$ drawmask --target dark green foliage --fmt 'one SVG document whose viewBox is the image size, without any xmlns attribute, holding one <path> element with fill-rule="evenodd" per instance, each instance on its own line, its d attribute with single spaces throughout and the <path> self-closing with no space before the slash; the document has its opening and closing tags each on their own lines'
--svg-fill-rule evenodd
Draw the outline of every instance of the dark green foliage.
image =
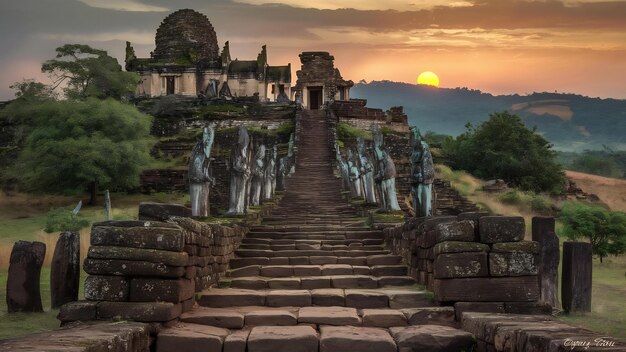
<svg viewBox="0 0 626 352">
<path fill-rule="evenodd" d="M 556 155 L 548 141 L 533 130 L 527 128 L 518 116 L 505 112 L 490 114 L 490 119 L 477 127 L 467 124 L 467 131 L 456 138 L 449 138 L 442 144 L 444 156 L 453 168 L 465 170 L 482 179 L 503 179 L 509 184 L 526 191 L 543 192 L 560 192 L 564 186 L 565 177 L 560 165 L 556 162 Z"/>
<path fill-rule="evenodd" d="M 614 151 L 606 147 L 604 150 L 593 151 L 587 150 L 582 153 L 560 153 L 559 157 L 566 168 L 571 170 L 603 176 L 617 178 L 626 178 L 626 151 Z"/>
<path fill-rule="evenodd" d="M 132 106 L 120 103 L 112 99 L 102 100 L 88 99 L 84 101 L 50 101 L 32 105 L 29 111 L 31 131 L 25 141 L 24 147 L 11 171 L 23 190 L 52 193 L 72 193 L 83 189 L 88 184 L 94 182 L 98 185 L 114 190 L 122 190 L 134 188 L 138 185 L 138 176 L 144 165 L 148 164 L 151 159 L 149 152 L 152 142 L 149 132 L 151 118 L 141 113 Z"/>
<path fill-rule="evenodd" d="M 92 48 L 86 45 L 76 44 L 67 44 L 56 49 L 57 54 L 55 58 L 42 63 L 42 72 L 48 73 L 55 78 L 54 87 L 64 83 L 68 85 L 64 90 L 67 97 L 71 99 L 83 99 L 88 97 L 120 99 L 134 93 L 140 78 L 136 73 L 122 71 L 122 67 L 115 58 L 108 55 L 106 51 Z"/>
<path fill-rule="evenodd" d="M 66 231 L 78 232 L 81 229 L 90 225 L 88 220 L 81 217 L 80 214 L 75 215 L 72 213 L 73 207 L 68 207 L 66 208 L 58 208 L 50 210 L 47 215 L 44 231 L 48 233 Z"/>
<path fill-rule="evenodd" d="M 431 148 L 434 147 L 439 147 L 445 142 L 447 138 L 451 137 L 451 136 L 434 132 L 432 131 L 428 131 L 423 135 L 423 139 L 428 143 Z"/>
<path fill-rule="evenodd" d="M 336 128 L 337 132 L 338 139 L 341 140 L 351 139 L 355 139 L 359 137 L 367 140 L 371 140 L 372 136 L 371 132 L 363 130 L 353 127 L 346 123 L 341 122 L 338 123 Z"/>
<path fill-rule="evenodd" d="M 626 252 L 626 213 L 620 212 L 610 211 L 600 206 L 596 206 L 582 203 L 572 202 L 566 202 L 561 209 L 561 215 L 560 219 L 564 224 L 562 232 L 567 238 L 574 239 L 585 238 L 593 245 L 593 253 L 599 256 L 601 263 L 603 258 L 609 255 L 618 255 Z"/>
</svg>

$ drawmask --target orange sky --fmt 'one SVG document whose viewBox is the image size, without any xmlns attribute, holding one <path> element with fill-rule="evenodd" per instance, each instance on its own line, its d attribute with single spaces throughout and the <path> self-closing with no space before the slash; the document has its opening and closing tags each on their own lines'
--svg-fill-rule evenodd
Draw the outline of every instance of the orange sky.
<svg viewBox="0 0 626 352">
<path fill-rule="evenodd" d="M 105 49 L 122 61 L 125 40 L 131 40 L 139 56 L 147 56 L 154 47 L 154 34 L 161 20 L 170 12 L 179 8 L 193 8 L 208 15 L 216 30 L 220 44 L 229 39 L 233 58 L 254 59 L 262 44 L 267 44 L 270 64 L 292 63 L 295 71 L 299 66 L 298 55 L 301 51 L 316 50 L 331 51 L 345 79 L 389 80 L 413 83 L 420 72 L 429 70 L 439 74 L 442 87 L 468 87 L 497 94 L 528 93 L 535 91 L 556 91 L 603 97 L 626 98 L 626 1 L 488 0 L 447 1 L 441 0 L 386 1 L 356 0 L 322 0 L 318 1 L 284 0 L 267 5 L 265 0 L 182 0 L 175 2 L 167 0 L 59 0 L 43 2 L 36 0 L 21 0 L 0 4 L 0 47 L 4 48 L 0 53 L 0 101 L 13 96 L 8 87 L 12 82 L 31 77 L 44 80 L 39 71 L 40 62 L 53 56 L 54 48 L 66 43 L 77 42 Z"/>
</svg>

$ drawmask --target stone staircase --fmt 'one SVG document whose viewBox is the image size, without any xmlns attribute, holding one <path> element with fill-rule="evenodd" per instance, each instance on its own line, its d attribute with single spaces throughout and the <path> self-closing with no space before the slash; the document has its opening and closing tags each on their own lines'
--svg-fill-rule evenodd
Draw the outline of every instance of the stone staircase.
<svg viewBox="0 0 626 352">
<path fill-rule="evenodd" d="M 230 260 L 230 269 L 218 288 L 209 289 L 200 294 L 197 307 L 181 316 L 181 323 L 160 333 L 157 339 L 157 352 L 183 351 L 266 352 L 322 352 L 452 351 L 469 350 L 474 343 L 472 334 L 456 329 L 454 309 L 450 307 L 434 307 L 429 292 L 419 289 L 400 256 L 392 255 L 384 245 L 382 231 L 367 228 L 365 219 L 356 216 L 356 210 L 341 197 L 341 180 L 333 177 L 332 156 L 328 143 L 328 127 L 323 111 L 302 111 L 302 128 L 296 172 L 288 181 L 286 191 L 277 208 L 259 225 L 252 228 L 236 252 L 237 258 Z"/>
</svg>

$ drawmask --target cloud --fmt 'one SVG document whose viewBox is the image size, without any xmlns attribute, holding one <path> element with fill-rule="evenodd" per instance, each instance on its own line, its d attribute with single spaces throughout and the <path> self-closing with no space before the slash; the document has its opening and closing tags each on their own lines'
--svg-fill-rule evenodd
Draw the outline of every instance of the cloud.
<svg viewBox="0 0 626 352">
<path fill-rule="evenodd" d="M 109 0 L 105 1 L 97 0 L 78 0 L 92 7 L 107 9 L 111 9 L 120 11 L 143 12 L 164 12 L 170 9 L 166 7 L 154 6 L 130 0 Z"/>
</svg>

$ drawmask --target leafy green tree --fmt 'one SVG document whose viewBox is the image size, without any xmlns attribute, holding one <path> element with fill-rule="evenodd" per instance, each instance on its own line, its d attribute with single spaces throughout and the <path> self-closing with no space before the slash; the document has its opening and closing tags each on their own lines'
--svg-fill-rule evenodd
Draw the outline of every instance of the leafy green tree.
<svg viewBox="0 0 626 352">
<path fill-rule="evenodd" d="M 97 187 L 102 186 L 114 190 L 125 190 L 137 187 L 140 171 L 151 159 L 149 152 L 153 141 L 149 135 L 151 118 L 141 113 L 133 106 L 121 103 L 112 99 L 102 100 L 90 98 L 84 101 L 52 101 L 35 104 L 30 111 L 32 120 L 31 131 L 26 140 L 17 162 L 12 169 L 13 176 L 19 180 L 20 188 L 27 191 L 71 194 L 88 186 L 91 193 L 91 204 L 95 203 Z"/>
<path fill-rule="evenodd" d="M 558 192 L 563 189 L 565 178 L 564 174 L 550 143 L 533 129 L 528 129 L 518 116 L 505 112 L 490 114 L 490 119 L 476 127 L 466 124 L 467 131 L 456 138 L 449 138 L 445 140 L 442 146 L 444 157 L 453 168 L 466 170 L 476 176 L 485 179 L 503 179 L 510 184 L 525 190 L 537 192 L 547 191 Z"/>
<path fill-rule="evenodd" d="M 123 71 L 121 66 L 116 59 L 108 55 L 106 51 L 92 48 L 88 45 L 74 44 L 67 44 L 56 49 L 56 58 L 44 62 L 42 66 L 42 72 L 48 73 L 54 79 L 53 88 L 66 84 L 64 91 L 67 97 L 71 99 L 83 99 L 89 97 L 94 97 L 102 99 L 111 97 L 118 100 L 133 93 L 139 81 L 139 77 L 136 73 Z"/>
<path fill-rule="evenodd" d="M 626 214 L 621 212 L 610 211 L 600 206 L 595 206 L 587 204 L 575 202 L 566 202 L 561 209 L 561 219 L 564 225 L 562 232 L 567 237 L 571 239 L 578 239 L 582 237 L 588 240 L 592 245 L 593 253 L 599 256 L 600 262 L 609 255 L 618 255 L 626 252 Z"/>
</svg>

